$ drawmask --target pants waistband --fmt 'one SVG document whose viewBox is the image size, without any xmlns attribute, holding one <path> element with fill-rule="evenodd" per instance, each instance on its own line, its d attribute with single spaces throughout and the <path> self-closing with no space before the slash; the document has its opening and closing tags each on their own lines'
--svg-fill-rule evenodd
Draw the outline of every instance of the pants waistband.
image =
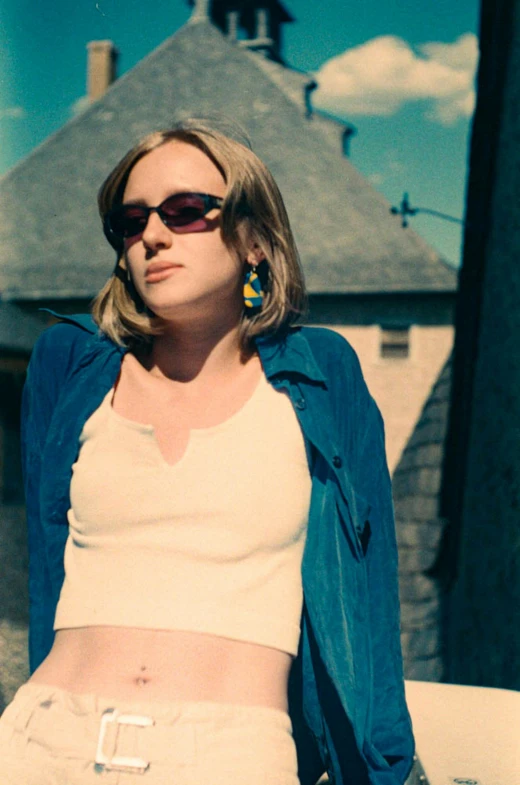
<svg viewBox="0 0 520 785">
<path fill-rule="evenodd" d="M 75 693 L 50 685 L 28 682 L 19 688 L 15 698 L 18 703 L 31 707 L 36 703 L 49 701 L 76 715 L 101 715 L 108 709 L 116 708 L 123 713 L 151 714 L 159 722 L 167 724 L 177 721 L 181 714 L 188 721 L 208 720 L 215 719 L 222 720 L 228 717 L 233 720 L 268 722 L 282 728 L 291 730 L 291 720 L 288 713 L 277 708 L 258 705 L 223 703 L 211 701 L 174 701 L 119 699 L 106 697 L 88 693 Z"/>
<path fill-rule="evenodd" d="M 273 732 L 282 737 L 293 733 L 289 714 L 271 707 L 192 701 L 121 701 L 89 694 L 74 694 L 52 686 L 29 683 L 20 688 L 9 710 L 9 724 L 17 731 L 29 735 L 31 739 L 53 749 L 64 758 L 93 760 L 109 768 L 123 760 L 142 760 L 148 765 L 152 763 L 184 760 L 188 763 L 195 759 L 198 733 L 212 735 L 223 727 L 234 729 L 239 733 L 246 728 L 260 735 Z"/>
</svg>

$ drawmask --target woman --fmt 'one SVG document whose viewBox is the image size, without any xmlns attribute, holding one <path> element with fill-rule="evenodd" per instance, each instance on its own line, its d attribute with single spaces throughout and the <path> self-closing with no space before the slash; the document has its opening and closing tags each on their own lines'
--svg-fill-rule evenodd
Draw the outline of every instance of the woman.
<svg viewBox="0 0 520 785">
<path fill-rule="evenodd" d="M 381 418 L 365 387 L 357 360 L 347 342 L 329 330 L 291 327 L 304 305 L 303 281 L 286 212 L 272 175 L 248 148 L 214 130 L 194 123 L 149 135 L 124 158 L 104 183 L 98 199 L 106 236 L 117 252 L 116 271 L 93 304 L 93 317 L 69 317 L 43 334 L 34 350 L 24 394 L 23 441 L 30 545 L 31 679 L 20 690 L 0 722 L 1 766 L 8 783 L 180 783 L 314 784 L 325 770 L 337 785 L 404 783 L 411 765 L 413 742 L 404 697 L 399 641 L 395 538 Z"/>
</svg>

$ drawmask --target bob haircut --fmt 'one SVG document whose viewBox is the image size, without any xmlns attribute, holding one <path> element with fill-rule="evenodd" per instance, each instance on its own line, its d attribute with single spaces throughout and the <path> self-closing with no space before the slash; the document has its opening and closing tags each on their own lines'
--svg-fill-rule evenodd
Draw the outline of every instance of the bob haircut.
<svg viewBox="0 0 520 785">
<path fill-rule="evenodd" d="M 172 141 L 180 141 L 194 146 L 206 154 L 223 176 L 227 189 L 220 215 L 222 237 L 226 245 L 244 258 L 253 244 L 257 244 L 266 258 L 256 267 L 264 292 L 262 307 L 251 312 L 245 308 L 240 325 L 240 343 L 243 349 L 248 348 L 256 336 L 286 329 L 306 310 L 306 296 L 303 275 L 288 217 L 279 189 L 270 172 L 250 148 L 223 133 L 195 120 L 188 120 L 169 129 L 151 133 L 127 153 L 106 179 L 98 193 L 98 208 L 103 221 L 110 210 L 122 204 L 127 181 L 135 164 L 150 152 Z M 92 316 L 102 332 L 118 344 L 133 348 L 150 346 L 154 335 L 161 334 L 161 320 L 147 309 L 128 276 L 123 242 L 114 245 L 117 255 L 117 264 L 113 274 L 92 303 Z"/>
</svg>

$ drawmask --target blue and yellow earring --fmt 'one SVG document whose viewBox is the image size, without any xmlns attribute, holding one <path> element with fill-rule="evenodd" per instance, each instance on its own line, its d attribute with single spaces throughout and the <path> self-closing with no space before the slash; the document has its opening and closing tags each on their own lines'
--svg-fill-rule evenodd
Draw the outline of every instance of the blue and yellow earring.
<svg viewBox="0 0 520 785">
<path fill-rule="evenodd" d="M 264 294 L 260 280 L 256 271 L 255 267 L 251 267 L 246 273 L 244 278 L 243 293 L 245 307 L 248 309 L 257 309 L 261 308 L 263 302 Z"/>
</svg>

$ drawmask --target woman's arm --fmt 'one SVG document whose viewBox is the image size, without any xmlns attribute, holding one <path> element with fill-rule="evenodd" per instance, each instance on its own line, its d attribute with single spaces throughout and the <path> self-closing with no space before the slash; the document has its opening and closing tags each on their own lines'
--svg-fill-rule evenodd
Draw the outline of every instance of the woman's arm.
<svg viewBox="0 0 520 785">
<path fill-rule="evenodd" d="M 371 652 L 373 667 L 373 698 L 370 746 L 373 758 L 377 759 L 380 753 L 395 773 L 398 782 L 404 782 L 412 766 L 414 744 L 411 724 L 405 700 L 401 647 L 398 578 L 398 561 L 391 484 L 386 459 L 383 421 L 376 405 L 362 380 L 362 405 L 359 410 L 365 413 L 361 420 L 359 449 L 357 461 L 358 480 L 356 486 L 372 507 L 369 516 L 370 538 L 366 546 Z"/>
<path fill-rule="evenodd" d="M 336 482 L 340 485 L 334 498 L 335 508 L 343 499 L 347 500 L 348 510 L 343 510 L 345 519 L 324 558 L 336 563 L 337 536 L 349 538 L 344 550 L 346 579 L 344 602 L 351 610 L 353 602 L 363 603 L 363 608 L 352 614 L 350 644 L 356 647 L 356 636 L 362 636 L 362 646 L 351 655 L 364 658 L 359 670 L 362 675 L 357 685 L 369 705 L 360 712 L 363 724 L 354 728 L 356 746 L 363 739 L 362 755 L 368 761 L 375 782 L 403 784 L 412 766 L 414 746 L 411 724 L 405 700 L 400 634 L 397 552 L 390 479 L 386 462 L 383 421 L 365 383 L 358 358 L 349 343 L 337 333 L 317 328 L 306 328 L 312 346 L 313 354 L 326 379 L 332 425 L 328 424 L 326 406 L 322 414 L 324 426 L 330 429 L 329 438 L 340 459 L 334 462 Z M 354 756 L 349 760 L 350 735 L 346 723 L 341 724 L 327 700 L 324 690 L 327 680 L 321 679 L 322 709 L 327 708 L 326 723 L 330 737 L 329 744 L 342 754 L 332 767 L 339 771 L 344 763 L 344 782 L 362 781 L 364 774 L 353 770 Z M 337 679 L 349 679 L 347 664 L 341 675 L 341 663 L 336 662 L 330 675 Z M 349 553 L 356 559 L 355 571 L 348 568 Z M 355 722 L 357 712 L 352 705 L 351 712 Z M 356 678 L 350 668 L 350 679 Z"/>
<path fill-rule="evenodd" d="M 45 524 L 40 515 L 40 494 L 43 465 L 42 460 L 48 431 L 54 410 L 77 351 L 88 338 L 87 333 L 69 324 L 57 324 L 44 332 L 35 344 L 29 365 L 22 397 L 21 426 L 22 465 L 24 477 L 29 553 L 29 651 L 30 671 L 34 671 L 49 652 L 54 638 L 53 626 L 56 600 L 56 593 L 53 589 L 48 564 Z M 53 468 L 46 466 L 47 472 Z"/>
</svg>

